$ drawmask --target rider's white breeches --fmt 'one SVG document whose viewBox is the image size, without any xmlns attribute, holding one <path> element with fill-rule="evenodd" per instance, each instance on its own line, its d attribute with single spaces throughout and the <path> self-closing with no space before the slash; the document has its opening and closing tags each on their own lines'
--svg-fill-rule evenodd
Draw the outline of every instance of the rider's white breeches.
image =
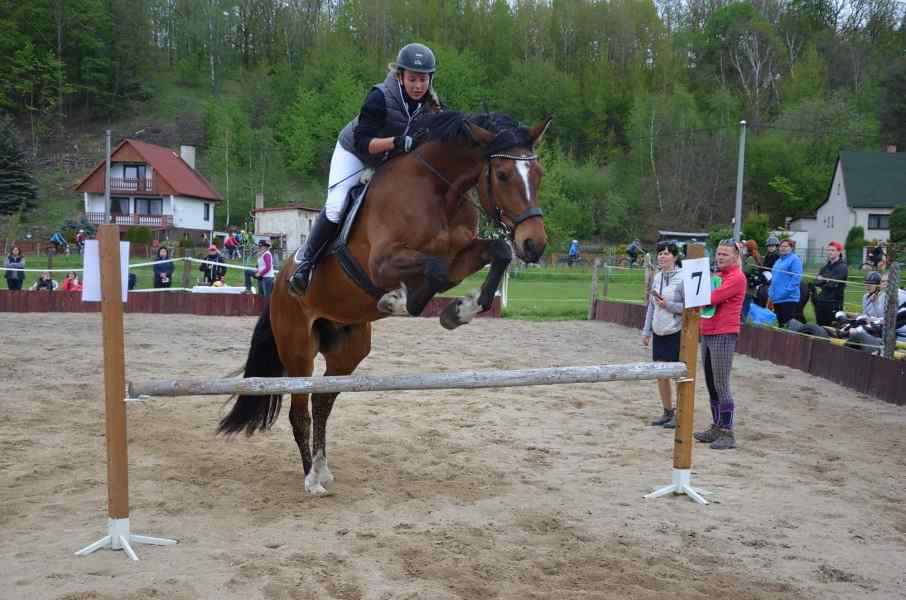
<svg viewBox="0 0 906 600">
<path fill-rule="evenodd" d="M 338 223 L 346 204 L 349 190 L 359 182 L 360 174 L 359 172 L 365 167 L 361 160 L 355 155 L 342 148 L 338 141 L 333 153 L 331 161 L 328 182 L 328 192 L 325 207 L 326 216 L 331 222 Z"/>
</svg>

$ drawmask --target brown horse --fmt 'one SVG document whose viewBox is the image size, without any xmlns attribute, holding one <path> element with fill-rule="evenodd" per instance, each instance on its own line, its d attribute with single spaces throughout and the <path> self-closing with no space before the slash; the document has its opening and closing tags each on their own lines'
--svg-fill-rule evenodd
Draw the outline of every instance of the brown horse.
<svg viewBox="0 0 906 600">
<path fill-rule="evenodd" d="M 507 232 L 517 255 L 527 262 L 538 262 L 547 242 L 537 191 L 543 174 L 532 151 L 550 120 L 526 129 L 505 115 L 489 114 L 469 117 L 452 111 L 427 115 L 418 121 L 415 128 L 421 140 L 415 151 L 390 160 L 377 170 L 347 241 L 349 251 L 377 288 L 391 290 L 378 299 L 348 278 L 335 254 L 322 258 L 304 296 L 292 295 L 286 283 L 294 265 L 289 260 L 279 273 L 270 302 L 256 324 L 244 372 L 244 377 L 311 377 L 318 352 L 326 361 L 325 375 L 350 375 L 371 350 L 371 322 L 389 315 L 419 315 L 435 293 L 448 290 L 489 263 L 491 267 L 479 293 L 451 302 L 441 316 L 441 324 L 451 329 L 470 321 L 477 313 L 489 309 L 512 255 L 508 241 L 478 239 L 479 208 L 466 198 L 466 191 L 476 185 L 483 213 Z M 337 394 L 311 394 L 311 415 L 308 394 L 293 394 L 289 417 L 303 463 L 306 490 L 314 495 L 324 494 L 332 477 L 326 461 L 326 425 Z M 282 395 L 238 397 L 231 411 L 220 421 L 219 432 L 228 434 L 269 429 L 279 413 Z"/>
</svg>

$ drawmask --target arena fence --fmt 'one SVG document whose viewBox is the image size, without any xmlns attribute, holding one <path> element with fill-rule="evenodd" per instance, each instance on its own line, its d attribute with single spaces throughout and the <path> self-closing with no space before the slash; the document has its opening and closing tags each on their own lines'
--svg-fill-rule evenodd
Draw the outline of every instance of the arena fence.
<svg viewBox="0 0 906 600">
<path fill-rule="evenodd" d="M 218 294 L 212 293 L 200 294 L 187 291 L 157 291 L 149 293 L 130 292 L 124 310 L 129 313 L 187 314 L 211 316 L 259 316 L 266 300 L 258 294 Z M 0 312 L 23 313 L 98 313 L 101 309 L 97 303 L 81 302 L 81 292 L 50 291 L 20 291 L 0 290 Z M 426 307 L 421 317 L 437 317 L 454 298 L 436 296 Z M 501 299 L 498 295 L 493 301 L 492 308 L 477 316 L 496 318 L 501 317 Z"/>
<path fill-rule="evenodd" d="M 137 383 L 126 388 L 124 333 L 118 232 L 115 225 L 101 225 L 99 229 L 102 299 L 101 303 L 104 365 L 105 413 L 107 454 L 108 512 L 107 535 L 75 553 L 84 556 L 102 548 L 122 550 L 133 560 L 139 560 L 131 545 L 140 543 L 160 545 L 176 544 L 176 540 L 132 534 L 129 527 L 128 460 L 125 395 L 166 395 L 171 396 L 229 394 L 333 393 L 343 391 L 367 391 L 433 389 L 461 389 L 600 382 L 605 381 L 680 378 L 677 382 L 677 427 L 675 431 L 672 483 L 653 492 L 645 497 L 657 497 L 669 494 L 687 495 L 698 503 L 708 504 L 699 491 L 691 486 L 692 438 L 695 380 L 698 350 L 698 309 L 686 309 L 681 348 L 681 362 L 549 368 L 502 371 L 429 374 L 402 376 L 345 376 L 339 377 L 218 379 Z"/>
<path fill-rule="evenodd" d="M 747 325 L 742 328 L 736 347 L 737 353 L 789 367 L 832 381 L 843 386 L 893 404 L 906 405 L 906 361 L 888 359 L 862 351 L 833 344 L 827 341 L 768 328 Z M 640 304 L 609 301 L 593 298 L 590 312 L 593 319 L 641 329 L 644 323 L 646 307 Z"/>
</svg>

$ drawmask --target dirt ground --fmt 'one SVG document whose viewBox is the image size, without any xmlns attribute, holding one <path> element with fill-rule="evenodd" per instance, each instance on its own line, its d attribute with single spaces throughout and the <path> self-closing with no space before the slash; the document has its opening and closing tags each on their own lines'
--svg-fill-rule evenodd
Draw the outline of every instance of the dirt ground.
<svg viewBox="0 0 906 600">
<path fill-rule="evenodd" d="M 799 372 L 738 356 L 733 369 L 739 449 L 720 453 L 697 444 L 692 482 L 710 492 L 711 506 L 700 506 L 681 496 L 643 501 L 643 495 L 670 480 L 673 433 L 646 425 L 660 411 L 654 381 L 494 390 L 353 394 L 340 395 L 328 428 L 329 463 L 336 479 L 330 496 L 317 498 L 304 494 L 300 463 L 285 412 L 271 433 L 228 440 L 213 435 L 224 406 L 223 398 L 164 399 L 128 407 L 132 532 L 180 539 L 177 547 L 138 546 L 138 564 L 109 549 L 81 558 L 72 553 L 103 535 L 106 521 L 105 456 L 99 316 L 20 314 L 0 317 L 3 417 L 0 428 L 0 599 L 241 599 L 730 598 L 906 598 L 906 411 Z M 486 319 L 447 333 L 432 319 L 392 319 L 375 324 L 374 351 L 358 372 L 379 374 L 633 362 L 647 359 L 637 331 L 599 322 L 536 323 Z M 254 319 L 127 314 L 127 377 L 137 379 L 222 375 L 242 362 Z M 698 379 L 696 423 L 700 429 L 710 422 L 702 376 Z"/>
</svg>

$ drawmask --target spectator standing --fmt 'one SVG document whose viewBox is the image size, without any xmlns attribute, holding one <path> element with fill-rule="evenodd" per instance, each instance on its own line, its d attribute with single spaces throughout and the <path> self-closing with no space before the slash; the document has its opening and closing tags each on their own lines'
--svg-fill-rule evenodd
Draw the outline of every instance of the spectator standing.
<svg viewBox="0 0 906 600">
<path fill-rule="evenodd" d="M 82 285 L 75 271 L 70 271 L 66 276 L 63 281 L 60 287 L 62 291 L 82 291 Z"/>
<path fill-rule="evenodd" d="M 51 278 L 49 271 L 43 271 L 39 279 L 34 282 L 30 289 L 33 291 L 42 290 L 47 290 L 52 291 L 58 289 L 58 283 Z"/>
<path fill-rule="evenodd" d="M 4 277 L 7 283 L 8 289 L 17 291 L 21 290 L 25 277 L 25 260 L 18 246 L 13 246 L 4 261 Z"/>
<path fill-rule="evenodd" d="M 222 265 L 224 261 L 223 257 L 216 245 L 212 244 L 208 248 L 208 253 L 204 258 L 205 262 L 200 265 L 199 270 L 203 272 L 204 276 L 204 285 L 210 285 L 217 280 L 223 278 L 227 267 L 207 263 L 219 263 Z"/>
<path fill-rule="evenodd" d="M 684 305 L 684 296 L 682 279 L 678 268 L 679 262 L 679 251 L 675 242 L 663 241 L 657 244 L 657 259 L 660 269 L 652 279 L 645 322 L 642 335 L 643 346 L 652 346 L 652 361 L 679 362 L 679 357 Z M 675 428 L 675 411 L 671 398 L 671 379 L 658 379 L 658 388 L 663 410 L 662 416 L 651 422 L 651 426 L 660 426 L 666 428 Z"/>
<path fill-rule="evenodd" d="M 720 283 L 712 290 L 710 302 L 715 309 L 714 316 L 700 320 L 702 360 L 710 402 L 713 423 L 708 430 L 693 435 L 700 442 L 709 443 L 711 448 L 720 450 L 736 448 L 734 425 L 735 408 L 730 386 L 730 378 L 736 343 L 741 327 L 741 312 L 746 290 L 746 279 L 739 265 L 739 250 L 734 240 L 722 240 L 716 251 L 716 261 Z"/>
<path fill-rule="evenodd" d="M 260 283 L 261 293 L 266 297 L 270 296 L 273 288 L 274 278 L 276 274 L 274 269 L 273 258 L 270 251 L 270 243 L 266 240 L 261 239 L 258 243 L 258 250 L 257 269 L 254 276 Z"/>
<path fill-rule="evenodd" d="M 236 238 L 234 237 L 234 233 L 230 232 L 227 236 L 224 242 L 224 246 L 226 253 L 227 259 L 233 259 L 237 258 L 238 250 L 237 251 L 238 245 Z"/>
<path fill-rule="evenodd" d="M 80 254 L 84 254 L 84 247 L 87 236 L 84 229 L 80 229 L 76 235 L 75 240 L 78 246 Z"/>
<path fill-rule="evenodd" d="M 826 248 L 827 262 L 820 270 L 816 279 L 815 286 L 820 289 L 815 297 L 815 312 L 817 324 L 821 326 L 830 325 L 835 319 L 836 312 L 843 309 L 846 281 L 848 277 L 848 268 L 846 262 L 842 257 L 843 245 L 836 241 L 831 241 Z"/>
<path fill-rule="evenodd" d="M 744 246 L 743 271 L 746 277 L 747 283 L 746 293 L 742 310 L 741 321 L 744 324 L 748 315 L 749 309 L 757 294 L 758 287 L 763 283 L 762 272 L 762 260 L 759 254 L 757 243 L 753 240 L 747 240 Z"/>
<path fill-rule="evenodd" d="M 568 254 L 567 261 L 569 266 L 572 267 L 579 258 L 579 244 L 577 240 L 573 239 L 568 250 Z"/>
<path fill-rule="evenodd" d="M 802 263 L 798 256 L 794 253 L 795 243 L 792 239 L 785 239 L 780 243 L 779 250 L 780 257 L 774 262 L 772 270 L 772 277 L 769 289 L 769 298 L 773 303 L 780 327 L 785 326 L 789 320 L 795 316 L 800 296 L 800 285 L 802 270 Z"/>
<path fill-rule="evenodd" d="M 174 263 L 168 262 L 166 263 L 157 263 L 153 265 L 154 288 L 170 288 L 172 283 L 172 279 L 175 268 Z M 157 261 L 164 261 L 169 259 L 169 250 L 165 247 L 159 247 L 157 253 Z"/>
<path fill-rule="evenodd" d="M 770 270 L 773 268 L 774 264 L 780 257 L 779 250 L 780 241 L 776 236 L 770 235 L 766 241 L 766 253 L 763 259 L 763 266 L 766 270 Z"/>
<path fill-rule="evenodd" d="M 638 256 L 642 253 L 642 249 L 640 241 L 638 238 L 635 238 L 627 248 L 627 253 L 630 258 L 630 267 L 634 265 L 637 260 Z"/>
</svg>

